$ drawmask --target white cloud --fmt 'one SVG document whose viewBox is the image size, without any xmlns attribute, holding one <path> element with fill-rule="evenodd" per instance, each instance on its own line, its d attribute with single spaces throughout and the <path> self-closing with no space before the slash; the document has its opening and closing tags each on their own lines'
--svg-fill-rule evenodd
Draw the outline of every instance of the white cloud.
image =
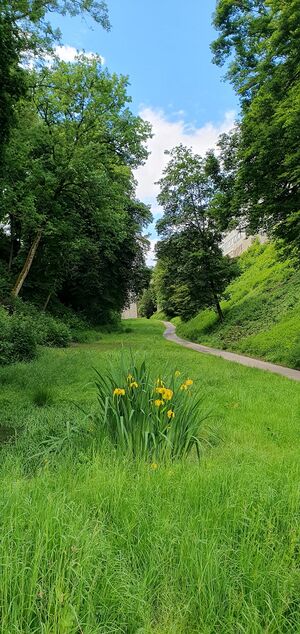
<svg viewBox="0 0 300 634">
<path fill-rule="evenodd" d="M 56 56 L 61 60 L 67 62 L 73 62 L 78 54 L 84 53 L 87 58 L 91 60 L 96 59 L 97 57 L 101 59 L 101 63 L 104 65 L 105 61 L 104 57 L 100 56 L 95 53 L 91 52 L 87 52 L 82 50 L 78 50 L 74 47 L 69 45 L 57 45 L 54 50 Z"/>
<path fill-rule="evenodd" d="M 155 199 L 159 191 L 159 187 L 154 183 L 161 178 L 163 170 L 168 161 L 168 156 L 164 154 L 164 150 L 169 150 L 178 145 L 182 144 L 192 148 L 194 152 L 203 155 L 211 148 L 215 147 L 217 141 L 220 134 L 228 131 L 234 126 L 235 116 L 235 111 L 227 112 L 221 122 L 217 123 L 208 122 L 204 125 L 198 128 L 193 125 L 188 125 L 181 116 L 185 113 L 179 112 L 181 118 L 174 122 L 168 120 L 163 110 L 156 110 L 149 108 L 144 108 L 139 113 L 141 117 L 151 123 L 154 136 L 148 143 L 148 148 L 151 153 L 145 165 L 139 168 L 135 174 L 138 183 L 137 192 L 137 197 L 148 203 L 155 204 Z M 159 211 L 156 204 L 155 212 Z"/>
<path fill-rule="evenodd" d="M 45 63 L 48 67 L 51 67 L 54 61 L 55 57 L 62 61 L 69 62 L 75 61 L 77 55 L 84 54 L 87 59 L 91 60 L 95 59 L 99 59 L 102 65 L 106 64 L 105 63 L 105 58 L 104 57 L 93 52 L 87 52 L 83 50 L 79 50 L 72 46 L 68 45 L 58 45 L 54 47 L 53 54 L 46 54 L 42 60 L 39 58 L 31 54 L 27 54 L 23 59 L 22 63 L 23 67 L 27 68 L 32 69 L 38 65 L 41 61 Z"/>
</svg>

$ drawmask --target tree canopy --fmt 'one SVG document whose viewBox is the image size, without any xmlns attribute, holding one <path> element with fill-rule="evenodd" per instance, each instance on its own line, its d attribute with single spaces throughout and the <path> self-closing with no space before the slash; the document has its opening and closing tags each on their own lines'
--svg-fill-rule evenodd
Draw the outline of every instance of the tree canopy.
<svg viewBox="0 0 300 634">
<path fill-rule="evenodd" d="M 157 224 L 158 233 L 163 238 L 157 249 L 159 262 L 162 262 L 161 271 L 162 287 L 166 289 L 161 306 L 170 314 L 180 314 L 184 319 L 188 319 L 204 307 L 213 306 L 221 319 L 223 319 L 220 300 L 227 284 L 234 273 L 234 267 L 227 257 L 223 256 L 219 245 L 221 241 L 221 233 L 212 203 L 214 195 L 214 181 L 208 170 L 212 158 L 210 154 L 204 158 L 195 154 L 189 149 L 181 145 L 171 150 L 169 162 L 159 183 L 161 188 L 158 200 L 164 211 L 164 216 Z"/>
<path fill-rule="evenodd" d="M 227 77 L 231 80 L 241 100 L 240 140 L 237 150 L 238 169 L 233 194 L 235 208 L 239 208 L 240 214 L 247 218 L 250 232 L 254 232 L 262 229 L 292 245 L 300 247 L 300 172 L 299 168 L 300 100 L 300 50 L 299 46 L 300 24 L 300 6 L 297 0 L 282 2 L 278 0 L 244 0 L 238 3 L 234 0 L 219 0 L 214 17 L 214 24 L 220 34 L 212 46 L 215 62 L 220 65 L 228 63 Z"/>
<path fill-rule="evenodd" d="M 127 77 L 111 74 L 102 68 L 100 57 L 89 58 L 82 54 L 72 64 L 56 60 L 33 70 L 26 69 L 27 95 L 20 95 L 14 105 L 14 122 L 8 135 L 0 185 L 0 222 L 3 228 L 1 257 L 7 281 L 15 298 L 21 293 L 24 299 L 31 299 L 45 307 L 55 298 L 95 320 L 107 320 L 112 312 L 121 310 L 131 293 L 140 293 L 144 286 L 145 270 L 144 254 L 148 244 L 142 234 L 151 217 L 149 208 L 136 199 L 133 170 L 147 159 L 146 142 L 151 133 L 150 125 L 130 112 Z"/>
</svg>

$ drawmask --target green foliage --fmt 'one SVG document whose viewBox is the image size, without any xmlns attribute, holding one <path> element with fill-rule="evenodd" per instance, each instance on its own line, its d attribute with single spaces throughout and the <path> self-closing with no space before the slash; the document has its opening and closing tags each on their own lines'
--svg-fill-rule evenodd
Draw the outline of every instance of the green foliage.
<svg viewBox="0 0 300 634">
<path fill-rule="evenodd" d="M 53 47 L 60 39 L 60 30 L 55 30 L 46 17 L 51 12 L 59 13 L 63 15 L 69 14 L 75 16 L 81 13 L 89 15 L 106 29 L 110 28 L 106 3 L 101 0 L 76 0 L 72 2 L 68 0 L 43 0 L 39 2 L 33 2 L 29 0 L 2 0 L 0 8 L 0 97 L 0 166 L 1 170 L 5 147 L 9 141 L 10 134 L 15 124 L 15 108 L 21 98 L 27 93 L 29 72 L 20 63 L 29 58 L 31 62 L 37 57 L 41 58 L 47 53 L 53 53 Z"/>
<path fill-rule="evenodd" d="M 0 307 L 0 365 L 4 365 L 21 361 L 30 361 L 37 355 L 37 346 L 33 323 L 31 319 L 21 314 L 16 314 L 9 316 L 6 310 Z"/>
<path fill-rule="evenodd" d="M 67 347 L 71 341 L 79 337 L 79 331 L 78 324 L 82 326 L 80 332 L 84 332 L 86 325 L 75 317 L 73 318 L 77 328 L 73 333 L 69 325 L 62 321 L 40 311 L 33 305 L 19 301 L 16 301 L 13 307 L 13 312 L 10 316 L 6 309 L 0 307 L 0 364 L 14 363 L 18 361 L 28 361 L 34 358 L 37 353 L 37 345 L 52 347 Z"/>
<path fill-rule="evenodd" d="M 280 3 L 276 0 L 254 0 L 238 3 L 234 0 L 219 0 L 213 21 L 221 36 L 212 45 L 217 65 L 229 60 L 228 75 L 241 99 L 242 113 L 240 128 L 240 139 L 236 158 L 237 172 L 231 194 L 235 207 L 247 220 L 250 232 L 254 233 L 261 228 L 282 239 L 293 248 L 299 249 L 300 239 L 300 217 L 299 213 L 300 199 L 299 145 L 300 117 L 300 91 L 299 74 L 300 70 L 299 47 L 300 12 L 298 0 Z M 226 216 L 226 198 L 225 194 L 223 209 Z"/>
<path fill-rule="evenodd" d="M 95 323 L 105 323 L 111 320 L 115 312 L 120 313 L 132 292 L 139 295 L 149 274 L 145 265 L 146 239 L 142 237 L 143 230 L 151 218 L 150 208 L 136 199 L 133 170 L 142 164 L 147 157 L 146 142 L 151 133 L 149 124 L 129 111 L 130 98 L 127 93 L 128 78 L 103 69 L 100 56 L 78 55 L 74 63 L 61 62 L 54 56 L 51 64 L 46 63 L 45 53 L 50 54 L 60 34 L 54 32 L 47 20 L 49 12 L 76 15 L 83 13 L 88 14 L 105 28 L 109 28 L 106 3 L 96 0 L 28 2 L 16 0 L 12 3 L 5 0 L 0 9 L 0 36 L 4 41 L 1 69 L 1 133 L 6 146 L 0 177 L 0 223 L 8 227 L 8 235 L 1 233 L 0 266 L 1 277 L 0 298 L 6 300 L 11 293 L 15 298 L 21 292 L 25 300 L 47 306 L 58 300 Z M 21 56 L 31 55 L 34 70 L 20 66 Z M 24 75 L 27 90 L 20 84 Z"/>
<path fill-rule="evenodd" d="M 67 347 L 70 342 L 72 338 L 71 332 L 68 326 L 64 323 L 55 319 L 49 315 L 41 314 L 36 320 L 36 332 L 37 342 L 41 345 L 53 347 Z"/>
<path fill-rule="evenodd" d="M 151 316 L 152 321 L 153 320 L 162 321 L 167 320 L 168 317 L 164 311 L 161 310 L 156 312 Z"/>
<path fill-rule="evenodd" d="M 300 320 L 300 275 L 292 260 L 283 259 L 273 244 L 263 245 L 256 243 L 239 258 L 241 273 L 240 277 L 229 285 L 227 289 L 229 299 L 222 303 L 225 320 L 220 326 L 213 311 L 203 311 L 196 317 L 185 324 L 180 324 L 177 329 L 178 334 L 192 340 L 219 348 L 234 350 L 299 369 Z"/>
<path fill-rule="evenodd" d="M 144 362 L 139 365 L 131 364 L 128 371 L 124 366 L 124 359 L 118 368 L 113 367 L 104 374 L 98 373 L 97 384 L 98 393 L 99 413 L 97 424 L 103 437 L 107 436 L 115 448 L 122 453 L 128 454 L 136 459 L 155 461 L 170 460 L 185 458 L 195 449 L 200 457 L 201 445 L 200 428 L 206 417 L 200 410 L 201 398 L 195 396 L 192 391 L 193 380 L 188 379 L 184 381 L 179 371 L 164 377 L 154 378 Z M 153 468 L 158 467 L 154 461 Z"/>
<path fill-rule="evenodd" d="M 26 78 L 25 71 L 19 65 L 19 51 L 16 42 L 18 34 L 18 30 L 11 20 L 8 12 L 3 6 L 0 10 L 0 174 L 2 171 L 5 145 L 8 141 L 10 131 L 15 121 L 14 112 L 14 107 L 16 103 L 26 91 Z"/>
<path fill-rule="evenodd" d="M 141 298 L 138 303 L 139 316 L 149 318 L 153 315 L 157 308 L 153 289 L 150 287 L 145 289 L 143 293 Z"/>
<path fill-rule="evenodd" d="M 211 169 L 211 154 L 204 159 L 198 155 L 194 155 L 191 150 L 180 145 L 170 152 L 170 160 L 159 183 L 161 188 L 158 200 L 164 209 L 164 217 L 157 222 L 158 233 L 164 238 L 157 246 L 159 265 L 154 284 L 158 292 L 158 302 L 162 309 L 172 315 L 179 315 L 186 321 L 204 307 L 214 307 L 220 319 L 223 319 L 220 301 L 227 284 L 237 273 L 234 263 L 222 254 L 220 247 L 221 235 L 213 204 L 214 196 L 214 181 L 208 167 Z"/>
<path fill-rule="evenodd" d="M 101 323 L 109 320 L 111 311 L 121 311 L 128 297 L 145 273 L 144 252 L 146 245 L 139 236 L 151 217 L 150 208 L 135 200 L 132 170 L 143 162 L 147 155 L 145 144 L 150 132 L 149 125 L 131 113 L 128 107 L 127 78 L 111 75 L 101 67 L 100 58 L 92 60 L 82 56 L 74 63 L 57 62 L 52 66 L 36 72 L 33 78 L 34 88 L 31 101 L 20 102 L 18 110 L 18 122 L 6 153 L 6 169 L 3 181 L 3 198 L 0 202 L 0 214 L 11 225 L 11 235 L 15 240 L 12 265 L 15 279 L 21 274 L 21 287 L 15 286 L 12 293 L 18 294 L 22 288 L 25 299 L 56 297 L 76 311 L 87 314 L 89 318 Z M 25 270 L 26 258 L 39 238 L 31 266 Z"/>
</svg>

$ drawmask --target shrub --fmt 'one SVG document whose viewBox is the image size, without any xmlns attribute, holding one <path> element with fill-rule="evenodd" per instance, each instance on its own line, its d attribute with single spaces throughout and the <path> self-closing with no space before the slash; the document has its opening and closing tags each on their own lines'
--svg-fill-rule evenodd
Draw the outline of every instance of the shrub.
<svg viewBox="0 0 300 634">
<path fill-rule="evenodd" d="M 37 328 L 38 344 L 51 347 L 67 347 L 71 340 L 71 333 L 69 327 L 61 321 L 56 320 L 52 317 L 47 315 L 40 315 L 37 321 Z"/>
<path fill-rule="evenodd" d="M 13 353 L 14 361 L 28 361 L 34 359 L 37 353 L 37 347 L 35 334 L 34 323 L 30 318 L 27 318 L 22 315 L 15 314 L 11 317 L 10 330 L 10 338 L 13 345 Z"/>
<path fill-rule="evenodd" d="M 37 349 L 33 321 L 27 316 L 15 314 L 11 317 L 6 310 L 2 308 L 0 311 L 0 366 L 19 361 L 27 361 L 36 357 Z"/>
<path fill-rule="evenodd" d="M 199 458 L 202 442 L 199 432 L 201 424 L 206 417 L 200 410 L 201 399 L 197 398 L 193 391 L 193 382 L 190 378 L 183 380 L 179 372 L 175 372 L 169 377 L 161 377 L 153 380 L 144 362 L 139 366 L 132 365 L 128 372 L 122 366 L 118 369 L 112 368 L 103 376 L 97 372 L 98 377 L 96 383 L 98 391 L 99 414 L 97 418 L 97 422 L 103 436 L 108 436 L 114 447 L 122 453 L 129 453 L 132 457 L 154 461 L 161 461 L 167 459 L 173 460 L 185 457 L 195 448 Z"/>
</svg>

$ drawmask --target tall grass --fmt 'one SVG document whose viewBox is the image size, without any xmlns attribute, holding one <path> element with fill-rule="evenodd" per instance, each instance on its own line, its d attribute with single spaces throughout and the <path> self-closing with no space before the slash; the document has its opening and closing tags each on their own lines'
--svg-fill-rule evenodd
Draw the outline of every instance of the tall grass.
<svg viewBox="0 0 300 634">
<path fill-rule="evenodd" d="M 0 630 L 3 634 L 24 632 L 57 634 L 142 632 L 166 634 L 179 634 L 232 632 L 263 633 L 298 632 L 300 625 L 299 592 L 299 469 L 295 456 L 279 469 L 276 462 L 268 460 L 258 472 L 256 462 L 249 459 L 245 470 L 227 453 L 227 463 L 207 457 L 201 465 L 180 463 L 154 470 L 150 467 L 100 454 L 86 464 L 74 466 L 69 460 L 52 472 L 47 463 L 36 478 L 23 479 L 15 463 L 7 466 L 1 478 L 1 536 Z"/>
<path fill-rule="evenodd" d="M 187 457 L 194 448 L 200 458 L 202 444 L 200 432 L 207 415 L 203 411 L 203 398 L 199 392 L 195 392 L 193 380 L 182 376 L 181 372 L 175 369 L 164 377 L 160 373 L 152 374 L 144 361 L 135 365 L 133 359 L 129 367 L 123 355 L 120 366 L 113 364 L 103 373 L 97 372 L 97 382 L 99 410 L 97 421 L 103 435 L 107 435 L 116 449 L 133 457 L 145 460 L 159 461 L 169 459 L 173 460 Z"/>
<path fill-rule="evenodd" d="M 22 428 L 17 439 L 6 439 L 0 450 L 0 634 L 287 634 L 300 632 L 299 571 L 300 474 L 299 459 L 299 388 L 296 382 L 183 349 L 163 340 L 161 326 L 155 322 L 140 321 L 130 324 L 133 333 L 104 334 L 101 342 L 63 350 L 47 350 L 31 365 L 22 364 L 0 369 L 0 425 Z M 99 413 L 93 366 L 104 376 L 110 363 L 119 363 L 121 346 L 133 350 L 139 368 L 144 357 L 152 378 L 156 379 L 162 368 L 180 369 L 182 382 L 188 377 L 194 378 L 194 391 L 204 393 L 213 410 L 210 424 L 221 431 L 222 441 L 212 448 L 205 447 L 200 463 L 191 455 L 188 460 L 158 461 L 154 470 L 151 461 L 133 460 L 127 452 L 123 455 L 104 444 L 93 442 L 99 432 L 88 428 L 93 423 L 81 410 Z M 54 401 L 46 407 L 36 408 L 31 399 L 41 381 L 56 393 Z"/>
</svg>

